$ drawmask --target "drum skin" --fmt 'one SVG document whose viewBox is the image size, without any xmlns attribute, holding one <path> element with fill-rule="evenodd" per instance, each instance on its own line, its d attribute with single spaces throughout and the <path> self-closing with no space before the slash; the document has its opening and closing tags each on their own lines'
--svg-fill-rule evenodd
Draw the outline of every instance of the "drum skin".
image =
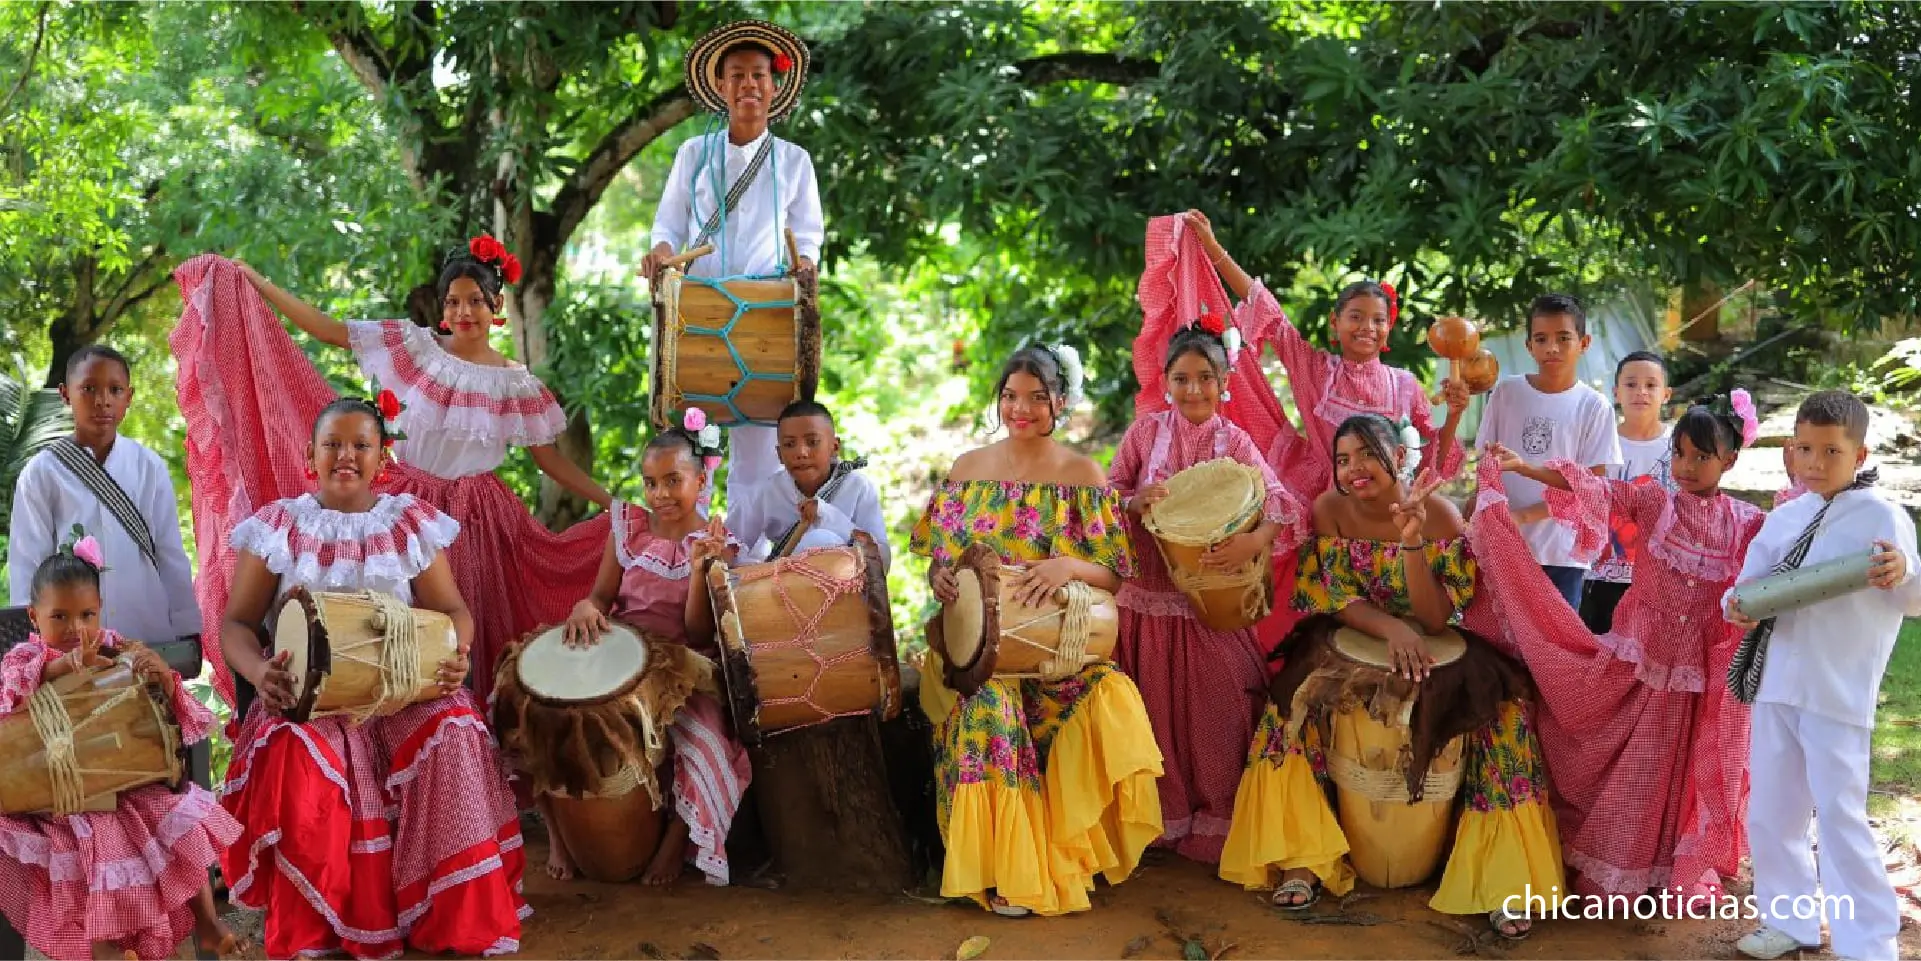
<svg viewBox="0 0 1921 961">
<path fill-rule="evenodd" d="M 979 586 L 977 603 L 973 589 L 964 589 L 965 597 L 947 605 L 927 626 L 928 643 L 939 648 L 949 688 L 969 697 L 992 677 L 1031 678 L 1043 676 L 1043 669 L 1059 652 L 1066 605 L 1060 598 L 1050 598 L 1046 606 L 1032 609 L 1011 598 L 1017 566 L 1004 564 L 998 554 L 987 544 L 972 544 L 964 551 L 956 568 L 957 580 L 964 570 Z M 1119 635 L 1119 611 L 1112 594 L 1092 587 L 1093 602 L 1089 610 L 1083 658 L 1062 676 L 1110 659 Z"/>
<path fill-rule="evenodd" d="M 315 717 L 369 708 L 379 701 L 383 686 L 382 653 L 386 642 L 379 624 L 379 606 L 371 592 L 312 592 L 296 586 L 281 601 L 268 622 L 273 628 L 273 652 L 287 651 L 293 655 L 289 668 L 294 674 L 296 703 L 283 713 L 286 718 L 301 724 Z M 459 645 L 451 618 L 439 612 L 414 608 L 417 683 L 407 703 L 417 703 L 442 696 L 437 676 L 441 662 L 455 658 Z"/>
</svg>

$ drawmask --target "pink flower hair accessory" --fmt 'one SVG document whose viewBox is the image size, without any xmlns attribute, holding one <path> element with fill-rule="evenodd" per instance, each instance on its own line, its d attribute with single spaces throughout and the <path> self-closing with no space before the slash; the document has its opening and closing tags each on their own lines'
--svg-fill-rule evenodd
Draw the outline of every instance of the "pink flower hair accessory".
<svg viewBox="0 0 1921 961">
<path fill-rule="evenodd" d="M 1745 389 L 1735 388 L 1730 395 L 1730 405 L 1733 411 L 1742 421 L 1742 447 L 1750 447 L 1758 437 L 1758 421 L 1756 409 L 1750 394 Z"/>
<path fill-rule="evenodd" d="M 95 537 L 89 535 L 81 538 L 72 545 L 71 551 L 75 556 L 97 568 L 104 568 L 104 556 L 102 548 Z"/>
</svg>

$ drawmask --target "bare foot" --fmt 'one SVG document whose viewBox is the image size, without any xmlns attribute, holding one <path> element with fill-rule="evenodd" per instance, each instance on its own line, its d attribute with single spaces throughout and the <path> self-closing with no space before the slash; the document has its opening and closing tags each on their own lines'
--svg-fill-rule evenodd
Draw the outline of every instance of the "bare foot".
<svg viewBox="0 0 1921 961">
<path fill-rule="evenodd" d="M 203 954 L 211 953 L 223 961 L 239 961 L 249 953 L 251 946 L 236 934 L 223 922 L 216 918 L 210 923 L 196 922 L 196 943 Z"/>
<path fill-rule="evenodd" d="M 549 852 L 546 867 L 549 877 L 564 881 L 573 879 L 576 874 L 577 866 L 556 823 L 550 796 L 543 794 L 536 799 L 536 805 L 547 832 L 549 843 Z"/>
<path fill-rule="evenodd" d="M 676 816 L 672 818 L 652 859 L 642 877 L 643 884 L 655 886 L 671 885 L 679 878 L 685 866 L 685 847 L 689 837 L 689 832 L 686 823 Z"/>
</svg>

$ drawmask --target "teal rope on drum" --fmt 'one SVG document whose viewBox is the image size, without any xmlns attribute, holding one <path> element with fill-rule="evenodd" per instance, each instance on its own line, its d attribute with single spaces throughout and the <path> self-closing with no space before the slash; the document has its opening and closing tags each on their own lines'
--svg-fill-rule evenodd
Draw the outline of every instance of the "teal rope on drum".
<svg viewBox="0 0 1921 961">
<path fill-rule="evenodd" d="M 724 326 L 713 328 L 688 324 L 683 327 L 684 332 L 718 338 L 724 343 L 741 376 L 726 394 L 682 393 L 683 402 L 703 402 L 725 406 L 738 423 L 756 422 L 742 411 L 737 402 L 741 390 L 748 384 L 755 381 L 794 383 L 795 374 L 765 373 L 750 370 L 732 337 L 733 330 L 748 311 L 759 309 L 793 309 L 798 307 L 797 299 L 791 298 L 763 301 L 746 301 L 724 285 L 727 280 L 772 280 L 785 279 L 785 273 L 765 276 L 739 276 L 719 278 L 684 277 L 683 283 L 696 283 L 715 289 L 733 303 L 734 309 Z"/>
</svg>

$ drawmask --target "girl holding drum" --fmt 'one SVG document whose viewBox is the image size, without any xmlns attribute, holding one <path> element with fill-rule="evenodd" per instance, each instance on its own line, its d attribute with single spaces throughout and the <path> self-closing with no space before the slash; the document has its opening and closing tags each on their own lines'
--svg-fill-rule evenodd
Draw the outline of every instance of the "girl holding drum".
<svg viewBox="0 0 1921 961">
<path fill-rule="evenodd" d="M 1107 663 L 1094 663 L 1060 680 L 990 677 L 972 695 L 955 700 L 936 670 L 922 671 L 922 702 L 937 730 L 937 816 L 946 847 L 941 894 L 969 898 L 1002 915 L 1053 915 L 1088 909 L 1096 874 L 1118 884 L 1132 872 L 1146 847 L 1164 832 L 1154 780 L 1162 774 L 1162 759 L 1138 691 L 1128 677 Z M 954 604 L 961 594 L 955 567 L 970 544 L 989 545 L 1005 563 L 1027 565 L 1008 597 L 1019 603 L 1040 608 L 1072 581 L 1112 593 L 1134 572 L 1133 556 L 1121 518 L 1123 506 L 1096 462 L 1058 443 L 1052 436 L 1079 389 L 1078 357 L 1070 351 L 1030 345 L 1015 352 L 1004 366 L 997 391 L 999 419 L 1009 432 L 1004 440 L 960 455 L 912 533 L 911 550 L 930 559 L 929 583 L 942 604 Z"/>
<path fill-rule="evenodd" d="M 1485 914 L 1501 937 L 1518 940 L 1529 933 L 1524 894 L 1554 891 L 1564 880 L 1547 793 L 1546 771 L 1525 714 L 1526 681 L 1518 667 L 1470 632 L 1453 627 L 1476 594 L 1479 578 L 1462 519 L 1451 503 L 1433 493 L 1437 480 L 1414 489 L 1404 475 L 1408 455 L 1393 424 L 1378 414 L 1360 414 L 1346 419 L 1334 434 L 1335 486 L 1313 503 L 1315 538 L 1302 547 L 1293 606 L 1308 615 L 1281 645 L 1289 660 L 1251 744 L 1220 869 L 1221 877 L 1256 890 L 1278 885 L 1272 900 L 1282 909 L 1301 910 L 1316 902 L 1322 889 L 1345 895 L 1357 877 L 1347 858 L 1353 826 L 1338 818 L 1328 796 L 1331 749 L 1323 714 L 1336 697 L 1315 705 L 1325 680 L 1343 681 L 1334 642 L 1343 627 L 1386 641 L 1385 681 L 1420 681 L 1397 695 L 1414 700 L 1411 742 L 1439 745 L 1465 734 L 1459 767 L 1465 802 L 1438 889 L 1429 904 L 1445 914 Z M 1457 660 L 1439 669 L 1427 638 L 1453 631 L 1466 643 Z M 1417 752 L 1418 776 L 1432 770 Z M 1309 716 L 1289 716 L 1297 702 Z"/>
<path fill-rule="evenodd" d="M 239 554 L 220 639 L 228 665 L 258 693 L 242 721 L 220 801 L 244 829 L 222 860 L 232 902 L 266 912 L 266 952 L 276 958 L 343 952 L 362 959 L 395 956 L 405 947 L 428 953 L 493 954 L 517 950 L 522 917 L 531 912 L 520 893 L 524 850 L 512 794 L 478 703 L 463 685 L 475 626 L 455 581 L 447 551 L 461 525 L 414 495 L 373 492 L 390 433 L 377 408 L 366 400 L 346 399 L 327 405 L 313 424 L 307 470 L 318 491 L 269 504 L 234 530 L 233 545 Z M 437 668 L 438 696 L 357 723 L 337 714 L 295 724 L 280 715 L 295 703 L 296 680 L 289 668 L 289 651 L 266 657 L 257 634 L 275 600 L 297 587 L 315 591 L 373 591 L 451 618 L 459 652 Z"/>
<path fill-rule="evenodd" d="M 1713 407 L 1694 405 L 1673 425 L 1671 474 L 1678 492 L 1656 484 L 1602 479 L 1562 463 L 1533 466 L 1502 446 L 1490 446 L 1488 461 L 1545 484 L 1550 511 L 1579 497 L 1607 496 L 1612 512 L 1636 529 L 1638 560 L 1609 632 L 1596 637 L 1563 605 L 1540 603 L 1551 587 L 1535 565 L 1505 561 L 1526 556 L 1503 501 L 1476 516 L 1474 546 L 1492 572 L 1488 588 L 1503 612 L 1504 632 L 1525 660 L 1542 697 L 1541 736 L 1555 780 L 1557 809 L 1567 863 L 1578 873 L 1578 892 L 1636 896 L 1653 888 L 1672 888 L 1681 896 L 1717 894 L 1723 878 L 1734 876 L 1746 847 L 1743 825 L 1748 712 L 1722 681 L 1743 633 L 1720 616 L 1721 599 L 1738 578 L 1747 549 L 1766 518 L 1762 511 L 1719 490 L 1720 479 L 1759 430 L 1751 401 L 1743 390 Z"/>
<path fill-rule="evenodd" d="M 1161 840 L 1189 859 L 1218 863 L 1229 825 L 1245 750 L 1266 699 L 1263 657 L 1251 626 L 1231 631 L 1214 630 L 1197 618 L 1194 605 L 1179 589 L 1140 519 L 1168 496 L 1167 479 L 1188 468 L 1223 456 L 1257 469 L 1265 490 L 1256 527 L 1216 544 L 1202 560 L 1204 571 L 1240 571 L 1264 551 L 1293 554 L 1305 532 L 1300 504 L 1282 487 L 1245 432 L 1219 415 L 1238 334 L 1223 326 L 1221 315 L 1213 314 L 1177 331 L 1166 345 L 1160 384 L 1143 384 L 1143 390 L 1161 388 L 1171 408 L 1138 417 L 1121 442 L 1110 472 L 1110 482 L 1126 498 L 1130 538 L 1139 548 L 1139 572 L 1123 585 L 1116 599 L 1122 614 L 1117 663 L 1140 687 L 1168 773 L 1158 783 L 1166 833 Z"/>
</svg>

